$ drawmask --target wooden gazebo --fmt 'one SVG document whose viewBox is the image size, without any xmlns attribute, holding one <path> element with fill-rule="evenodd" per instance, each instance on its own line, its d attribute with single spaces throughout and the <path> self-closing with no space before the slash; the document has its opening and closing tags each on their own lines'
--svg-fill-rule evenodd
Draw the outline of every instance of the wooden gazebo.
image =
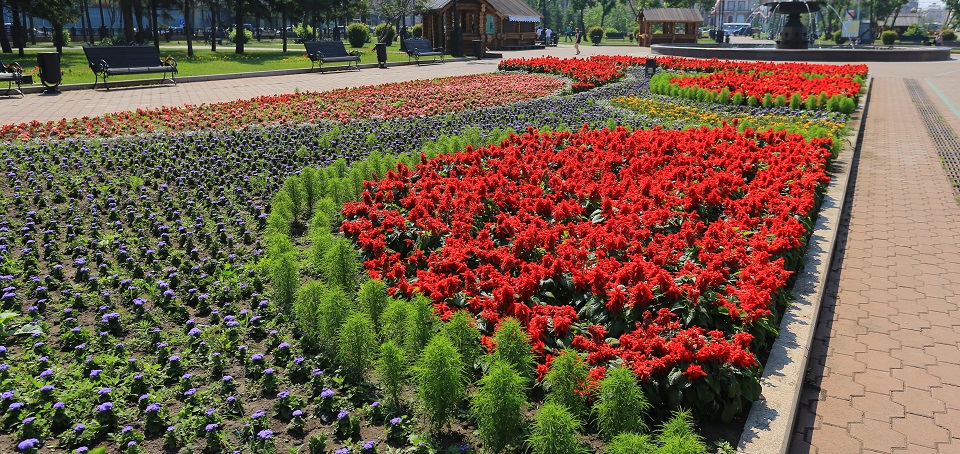
<svg viewBox="0 0 960 454">
<path fill-rule="evenodd" d="M 542 22 L 542 16 L 523 0 L 457 0 L 457 7 L 462 35 L 462 48 L 465 54 L 473 55 L 472 41 L 479 40 L 483 42 L 486 49 L 524 49 L 536 47 L 536 24 Z M 453 0 L 431 0 L 422 14 L 423 20 L 423 37 L 428 39 L 437 47 L 443 46 L 448 52 L 454 48 L 452 40 L 453 34 Z"/>
<path fill-rule="evenodd" d="M 691 8 L 649 8 L 640 10 L 637 19 L 641 33 L 637 37 L 639 46 L 647 47 L 652 44 L 671 43 L 696 43 L 700 36 L 699 28 L 704 20 L 699 10 Z"/>
</svg>

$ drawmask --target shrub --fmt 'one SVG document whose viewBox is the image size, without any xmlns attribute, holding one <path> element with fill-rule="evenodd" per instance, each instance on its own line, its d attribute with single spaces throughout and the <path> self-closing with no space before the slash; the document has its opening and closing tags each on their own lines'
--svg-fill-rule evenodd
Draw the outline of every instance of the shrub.
<svg viewBox="0 0 960 454">
<path fill-rule="evenodd" d="M 300 177 L 296 175 L 290 175 L 284 182 L 284 186 L 283 191 L 287 193 L 291 202 L 290 206 L 292 213 L 292 220 L 295 221 L 299 220 L 306 207 L 307 200 L 303 188 Z"/>
<path fill-rule="evenodd" d="M 610 34 L 616 34 L 621 33 L 616 28 L 612 27 L 607 27 L 604 31 L 604 37 L 608 38 L 609 39 L 610 38 Z"/>
<path fill-rule="evenodd" d="M 324 252 L 321 268 L 322 274 L 328 284 L 333 286 L 337 286 L 348 292 L 354 292 L 357 278 L 360 270 L 360 262 L 358 253 L 349 239 L 339 236 L 333 239 L 333 241 L 329 248 Z"/>
<path fill-rule="evenodd" d="M 603 38 L 604 34 L 604 29 L 599 26 L 593 26 L 588 29 L 587 34 L 593 44 L 599 44 Z"/>
<path fill-rule="evenodd" d="M 496 347 L 495 351 L 491 354 L 491 364 L 499 361 L 503 361 L 509 364 L 523 377 L 532 378 L 534 371 L 535 362 L 528 337 L 517 318 L 508 317 L 501 322 L 493 336 Z"/>
<path fill-rule="evenodd" d="M 401 404 L 401 395 L 406 375 L 406 368 L 407 360 L 404 350 L 391 339 L 380 346 L 380 354 L 376 366 L 376 373 L 384 392 L 385 404 L 391 408 L 398 408 Z"/>
<path fill-rule="evenodd" d="M 346 37 L 351 47 L 357 48 L 361 47 L 371 39 L 371 33 L 368 26 L 362 23 L 350 23 L 346 29 Z"/>
<path fill-rule="evenodd" d="M 375 28 L 374 33 L 375 37 L 377 38 L 378 42 L 382 42 L 390 46 L 397 37 L 397 32 L 393 25 L 388 23 L 382 23 Z"/>
<path fill-rule="evenodd" d="M 639 385 L 636 376 L 633 371 L 627 368 L 617 367 L 608 370 L 605 378 L 600 381 L 596 404 L 593 410 L 601 436 L 608 440 L 624 432 L 634 432 L 641 433 L 646 431 L 647 427 L 644 421 L 650 406 Z"/>
<path fill-rule="evenodd" d="M 381 330 L 381 316 L 388 303 L 389 299 L 387 291 L 387 286 L 382 280 L 366 280 L 360 287 L 358 294 L 358 300 L 360 308 L 368 315 L 373 324 L 376 333 L 379 334 Z"/>
<path fill-rule="evenodd" d="M 376 344 L 373 324 L 364 312 L 352 312 L 340 328 L 338 337 L 339 345 L 337 352 L 337 358 L 347 379 L 352 382 L 357 383 L 363 382 L 365 373 L 372 366 Z"/>
<path fill-rule="evenodd" d="M 325 344 L 331 353 L 335 353 L 337 346 L 337 338 L 341 327 L 354 310 L 353 304 L 348 298 L 346 293 L 338 287 L 325 287 L 321 293 L 319 305 L 320 313 L 320 323 L 319 332 L 321 341 Z"/>
<path fill-rule="evenodd" d="M 701 436 L 696 433 L 693 427 L 693 420 L 689 411 L 676 411 L 669 420 L 664 423 L 659 432 L 657 438 L 657 443 L 659 446 L 659 452 L 678 454 L 698 454 L 707 452 L 707 447 Z"/>
<path fill-rule="evenodd" d="M 390 299 L 381 316 L 381 338 L 383 342 L 394 341 L 397 346 L 405 346 L 407 319 L 410 315 L 410 311 L 409 304 L 404 301 L 396 299 Z"/>
<path fill-rule="evenodd" d="M 885 45 L 891 45 L 895 42 L 898 37 L 896 32 L 892 30 L 887 30 L 882 32 L 880 37 L 881 41 Z"/>
<path fill-rule="evenodd" d="M 943 29 L 945 30 L 941 30 L 941 34 L 943 41 L 947 41 L 949 42 L 956 41 L 957 37 L 957 35 L 955 31 L 950 29 Z"/>
<path fill-rule="evenodd" d="M 417 387 L 417 396 L 421 411 L 428 424 L 429 432 L 436 434 L 441 432 L 444 426 L 452 418 L 464 395 L 463 366 L 462 360 L 450 340 L 441 334 L 437 334 L 431 338 L 418 362 L 413 369 L 413 373 Z"/>
<path fill-rule="evenodd" d="M 241 34 L 244 44 L 248 43 L 252 40 L 253 36 L 252 31 L 246 29 L 242 29 L 242 33 Z M 237 43 L 237 30 L 230 30 L 227 35 L 227 39 L 231 42 Z"/>
<path fill-rule="evenodd" d="M 443 325 L 442 331 L 451 341 L 460 354 L 465 366 L 465 371 L 468 376 L 476 364 L 476 360 L 481 355 L 480 344 L 481 334 L 475 325 L 475 322 L 471 314 L 465 310 L 459 310 Z"/>
<path fill-rule="evenodd" d="M 409 304 L 409 310 L 405 322 L 405 327 L 404 331 L 405 337 L 405 346 L 407 354 L 411 361 L 415 361 L 420 355 L 422 351 L 433 335 L 434 320 L 432 303 L 427 297 L 418 294 L 413 298 Z"/>
<path fill-rule="evenodd" d="M 532 426 L 528 441 L 531 451 L 535 454 L 578 454 L 588 452 L 578 434 L 582 428 L 582 423 L 575 414 L 562 405 L 555 402 L 547 402 L 540 409 Z"/>
<path fill-rule="evenodd" d="M 526 404 L 525 392 L 527 380 L 519 374 L 508 364 L 504 362 L 496 362 L 490 368 L 485 376 L 480 379 L 478 389 L 471 395 L 470 411 L 478 426 L 480 437 L 483 441 L 485 448 L 493 452 L 501 452 L 520 434 L 523 423 L 523 409 Z"/>
<path fill-rule="evenodd" d="M 296 291 L 299 284 L 299 270 L 298 263 L 293 252 L 287 252 L 270 261 L 270 275 L 277 301 L 284 307 L 289 307 L 293 304 Z"/>
<path fill-rule="evenodd" d="M 302 39 L 308 38 L 312 38 L 314 35 L 314 31 L 313 27 L 305 23 L 302 23 L 292 29 L 296 36 Z"/>
<path fill-rule="evenodd" d="M 320 310 L 322 296 L 325 291 L 325 285 L 319 281 L 311 280 L 306 283 L 297 290 L 293 309 L 293 313 L 300 327 L 306 338 L 315 343 L 319 342 L 321 338 L 321 308 Z"/>
<path fill-rule="evenodd" d="M 544 378 L 544 387 L 547 392 L 546 401 L 558 403 L 577 416 L 583 416 L 588 409 L 588 394 L 585 387 L 588 380 L 589 366 L 580 356 L 576 350 L 566 349 L 550 363 L 550 367 Z"/>
<path fill-rule="evenodd" d="M 416 25 L 412 27 L 411 32 L 414 38 L 421 38 L 423 33 L 423 31 L 422 24 L 416 24 Z"/>
<path fill-rule="evenodd" d="M 838 30 L 833 33 L 833 40 L 837 45 L 841 45 L 847 42 L 847 38 L 842 36 L 842 30 Z"/>
<path fill-rule="evenodd" d="M 604 451 L 605 454 L 653 454 L 658 452 L 658 449 L 651 439 L 649 435 L 633 433 L 623 433 L 613 438 Z"/>
</svg>

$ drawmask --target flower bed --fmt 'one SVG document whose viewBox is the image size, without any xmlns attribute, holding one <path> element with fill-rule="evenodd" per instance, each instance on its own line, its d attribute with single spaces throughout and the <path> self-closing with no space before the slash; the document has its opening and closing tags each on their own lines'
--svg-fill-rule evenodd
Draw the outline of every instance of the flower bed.
<svg viewBox="0 0 960 454">
<path fill-rule="evenodd" d="M 383 118 L 435 115 L 479 108 L 545 96 L 564 87 L 564 82 L 555 78 L 524 74 L 484 74 L 349 88 L 316 93 L 310 92 L 270 96 L 206 105 L 138 110 L 78 119 L 5 125 L 0 130 L 0 141 L 40 139 L 59 139 L 82 136 L 108 137 L 146 132 L 177 131 L 208 129 L 234 129 L 256 124 L 313 123 L 326 120 L 344 122 L 377 116 Z"/>
<path fill-rule="evenodd" d="M 557 57 L 548 56 L 525 59 L 506 59 L 501 61 L 498 67 L 501 71 L 522 71 L 562 75 L 575 81 L 578 90 L 583 90 L 607 84 L 620 79 L 624 76 L 624 68 L 631 66 L 642 65 L 645 59 L 635 57 L 619 56 L 595 56 L 584 59 L 561 59 Z"/>
<path fill-rule="evenodd" d="M 801 246 L 807 230 L 803 223 L 817 206 L 818 193 L 825 183 L 830 140 L 771 132 L 738 131 L 730 127 L 681 131 L 648 130 L 629 133 L 625 130 L 540 134 L 532 131 L 497 145 L 421 162 L 415 169 L 401 168 L 364 191 L 363 201 L 344 205 L 343 232 L 357 241 L 366 256 L 365 266 L 371 277 L 385 280 L 397 294 L 425 293 L 434 301 L 437 314 L 446 319 L 459 307 L 477 314 L 480 326 L 490 329 L 506 316 L 522 320 L 544 364 L 565 344 L 587 353 L 590 364 L 600 368 L 622 359 L 662 397 L 672 387 L 710 377 L 697 393 L 685 393 L 669 404 L 712 411 L 722 404 L 727 417 L 757 396 L 758 367 L 753 353 L 775 327 L 774 298 L 791 273 L 784 257 Z M 717 391 L 732 380 L 740 392 Z"/>
</svg>

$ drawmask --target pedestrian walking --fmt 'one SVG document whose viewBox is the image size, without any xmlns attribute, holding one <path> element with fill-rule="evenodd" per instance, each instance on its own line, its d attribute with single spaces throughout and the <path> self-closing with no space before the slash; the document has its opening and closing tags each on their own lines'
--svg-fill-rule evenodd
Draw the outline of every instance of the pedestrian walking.
<svg viewBox="0 0 960 454">
<path fill-rule="evenodd" d="M 574 46 L 576 51 L 576 55 L 579 55 L 580 53 L 579 45 L 582 39 L 583 35 L 579 28 L 576 28 L 575 31 L 575 37 L 574 35 L 575 42 Z"/>
<path fill-rule="evenodd" d="M 571 41 L 572 33 L 572 29 L 570 25 L 569 24 L 566 28 L 565 37 L 565 42 L 567 42 Z"/>
<path fill-rule="evenodd" d="M 548 27 L 544 32 L 545 40 L 545 45 L 549 46 L 551 43 L 551 41 L 552 29 Z"/>
</svg>

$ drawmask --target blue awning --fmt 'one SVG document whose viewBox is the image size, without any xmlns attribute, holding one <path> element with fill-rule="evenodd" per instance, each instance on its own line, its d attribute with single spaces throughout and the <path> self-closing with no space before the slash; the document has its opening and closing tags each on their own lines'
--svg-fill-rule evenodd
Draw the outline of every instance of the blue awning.
<svg viewBox="0 0 960 454">
<path fill-rule="evenodd" d="M 540 22 L 541 19 L 540 16 L 519 16 L 511 15 L 507 17 L 509 21 L 518 22 Z"/>
</svg>

